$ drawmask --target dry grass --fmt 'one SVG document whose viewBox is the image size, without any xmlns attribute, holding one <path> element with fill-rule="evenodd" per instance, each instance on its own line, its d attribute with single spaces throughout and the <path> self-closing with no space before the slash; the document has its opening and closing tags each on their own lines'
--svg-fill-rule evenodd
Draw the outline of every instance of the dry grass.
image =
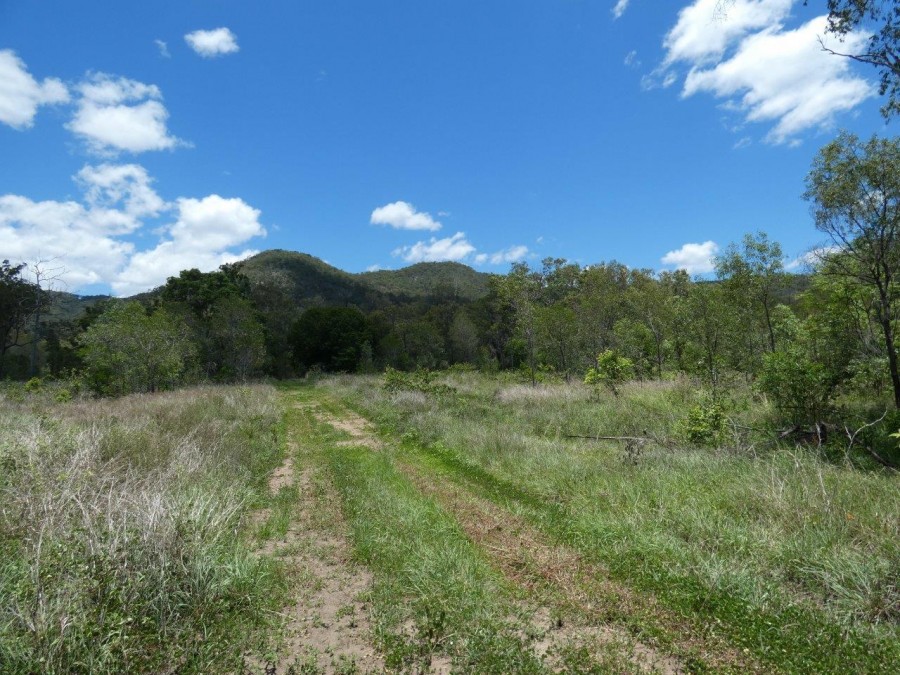
<svg viewBox="0 0 900 675">
<path fill-rule="evenodd" d="M 272 590 L 274 580 L 266 564 L 251 556 L 237 537 L 245 512 L 265 483 L 265 468 L 277 460 L 275 392 L 266 387 L 225 388 L 205 387 L 158 395 L 138 395 L 116 400 L 82 401 L 50 407 L 6 401 L 0 404 L 0 542 L 0 660 L 6 672 L 29 672 L 39 663 L 43 672 L 85 672 L 166 668 L 178 663 L 187 670 L 220 657 L 216 636 L 226 634 L 228 621 L 240 616 L 253 623 L 262 598 Z"/>
</svg>

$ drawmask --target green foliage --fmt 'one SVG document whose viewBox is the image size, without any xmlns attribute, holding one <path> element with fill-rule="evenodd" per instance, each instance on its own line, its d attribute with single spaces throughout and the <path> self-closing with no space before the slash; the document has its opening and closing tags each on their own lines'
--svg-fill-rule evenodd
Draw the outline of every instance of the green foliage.
<svg viewBox="0 0 900 675">
<path fill-rule="evenodd" d="M 836 35 L 842 40 L 850 33 L 859 31 L 869 36 L 867 47 L 859 54 L 848 55 L 852 59 L 874 66 L 880 73 L 879 95 L 887 96 L 887 100 L 881 110 L 886 120 L 900 114 L 900 56 L 900 12 L 895 4 L 881 0 L 828 0 L 828 32 Z"/>
<path fill-rule="evenodd" d="M 25 344 L 34 337 L 27 334 L 27 325 L 42 298 L 45 294 L 39 287 L 23 278 L 22 274 L 25 264 L 11 265 L 7 259 L 0 262 L 0 376 L 4 376 L 4 369 L 7 359 L 7 352 L 12 348 Z"/>
<path fill-rule="evenodd" d="M 596 390 L 601 387 L 609 389 L 615 396 L 619 395 L 619 386 L 633 376 L 634 368 L 631 360 L 618 354 L 612 350 L 605 350 L 596 356 L 596 365 L 588 370 L 584 380 L 585 384 L 591 386 Z"/>
<path fill-rule="evenodd" d="M 427 369 L 420 368 L 412 372 L 403 372 L 387 367 L 384 374 L 382 386 L 384 390 L 393 393 L 404 391 L 417 391 L 425 394 L 442 395 L 455 393 L 454 389 L 448 385 L 436 381 L 439 374 Z"/>
<path fill-rule="evenodd" d="M 172 388 L 184 380 L 196 351 L 189 338 L 186 325 L 162 309 L 149 316 L 144 307 L 135 301 L 115 304 L 92 324 L 82 337 L 83 353 L 86 366 L 86 377 L 93 391 L 106 395 L 115 395 Z"/>
<path fill-rule="evenodd" d="M 689 409 L 686 415 L 679 423 L 676 428 L 676 433 L 695 446 L 715 447 L 724 440 L 728 420 L 724 406 L 707 394 L 701 394 L 700 401 Z"/>
<path fill-rule="evenodd" d="M 489 290 L 488 281 L 489 275 L 478 272 L 467 266 L 456 262 L 426 262 L 413 265 L 397 270 L 381 270 L 359 274 L 358 279 L 367 285 L 389 295 L 414 298 L 421 297 L 439 300 L 458 299 L 470 301 L 477 300 L 487 295 Z"/>
<path fill-rule="evenodd" d="M 864 307 L 865 315 L 880 327 L 881 347 L 887 358 L 894 396 L 895 407 L 900 408 L 900 368 L 895 340 L 895 325 L 900 315 L 897 299 L 900 292 L 900 138 L 886 139 L 874 136 L 866 142 L 846 131 L 820 150 L 807 177 L 805 198 L 813 202 L 816 227 L 830 238 L 836 250 L 826 261 L 829 273 L 868 290 L 873 301 Z"/>
<path fill-rule="evenodd" d="M 806 349 L 801 346 L 793 345 L 764 356 L 764 365 L 757 382 L 758 389 L 767 395 L 781 419 L 796 425 L 811 425 L 824 421 L 831 406 L 833 386 L 829 381 L 828 373 L 823 365 L 813 360 Z"/>
<path fill-rule="evenodd" d="M 363 346 L 368 342 L 371 346 L 371 332 L 369 322 L 360 310 L 349 307 L 315 307 L 305 311 L 291 329 L 290 338 L 295 363 L 302 368 L 316 366 L 331 372 L 355 372 L 360 364 Z"/>
<path fill-rule="evenodd" d="M 39 393 L 43 388 L 44 381 L 39 377 L 33 377 L 27 381 L 24 386 L 26 392 L 31 393 Z"/>
</svg>

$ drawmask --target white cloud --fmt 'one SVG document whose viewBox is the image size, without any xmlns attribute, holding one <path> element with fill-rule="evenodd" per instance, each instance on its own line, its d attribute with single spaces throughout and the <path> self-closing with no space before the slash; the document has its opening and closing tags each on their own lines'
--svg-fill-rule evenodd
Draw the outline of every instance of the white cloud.
<svg viewBox="0 0 900 675">
<path fill-rule="evenodd" d="M 388 225 L 396 229 L 437 231 L 442 227 L 441 223 L 433 219 L 428 213 L 416 211 L 414 206 L 404 201 L 397 201 L 373 210 L 370 219 L 370 224 Z"/>
<path fill-rule="evenodd" d="M 196 53 L 205 58 L 210 58 L 238 52 L 239 48 L 235 34 L 225 26 L 211 30 L 196 30 L 184 36 L 186 42 Z"/>
<path fill-rule="evenodd" d="M 371 265 L 366 268 L 366 272 L 374 272 L 379 271 L 383 269 L 379 264 L 375 264 Z"/>
<path fill-rule="evenodd" d="M 259 220 L 260 212 L 238 198 L 227 199 L 213 194 L 202 199 L 180 198 L 170 205 L 152 189 L 152 180 L 143 167 L 133 164 L 119 165 L 103 164 L 98 166 L 85 166 L 74 178 L 84 193 L 83 201 L 52 201 L 36 202 L 19 195 L 0 195 L 0 239 L 3 243 L 3 256 L 18 262 L 32 261 L 41 258 L 58 258 L 66 270 L 65 281 L 73 290 L 89 285 L 110 285 L 118 295 L 128 295 L 155 287 L 182 270 L 195 267 L 207 271 L 253 254 L 253 250 L 233 251 L 252 238 L 266 234 Z M 135 253 L 135 245 L 126 235 L 149 235 L 151 222 L 174 210 L 174 223 L 153 232 L 160 238 L 150 250 Z"/>
<path fill-rule="evenodd" d="M 837 246 L 822 246 L 824 247 L 815 248 L 799 256 L 785 265 L 786 271 L 798 271 L 807 270 L 814 267 L 822 262 L 828 255 L 839 252 L 841 249 Z"/>
<path fill-rule="evenodd" d="M 641 66 L 641 61 L 637 58 L 639 53 L 635 50 L 631 50 L 626 56 L 624 60 L 624 64 L 629 67 L 637 68 Z"/>
<path fill-rule="evenodd" d="M 202 271 L 212 271 L 222 264 L 237 261 L 255 254 L 256 250 L 246 250 L 236 254 L 228 250 L 257 236 L 265 236 L 265 230 L 259 221 L 260 211 L 238 198 L 227 199 L 215 194 L 202 199 L 180 198 L 176 201 L 178 216 L 176 222 L 166 228 L 167 237 L 154 248 L 134 254 L 125 268 L 111 284 L 117 295 L 128 295 L 160 285 L 170 276 L 175 276 L 184 269 L 196 268 Z"/>
<path fill-rule="evenodd" d="M 722 11 L 722 0 L 697 0 L 680 11 L 676 24 L 664 38 L 663 46 L 666 50 L 664 64 L 669 65 L 679 61 L 697 64 L 715 62 L 723 56 L 728 48 L 752 31 L 768 28 L 778 24 L 788 16 L 794 0 L 735 0 L 727 4 L 727 9 Z"/>
<path fill-rule="evenodd" d="M 852 74 L 849 60 L 822 51 L 819 39 L 826 31 L 826 16 L 821 16 L 792 29 L 784 28 L 795 0 L 733 0 L 722 10 L 721 0 L 696 0 L 680 12 L 676 23 L 664 39 L 665 56 L 660 66 L 641 80 L 645 88 L 670 86 L 678 79 L 677 70 L 682 64 L 688 69 L 682 92 L 683 98 L 704 92 L 725 100 L 722 107 L 741 115 L 746 122 L 769 123 L 774 125 L 766 136 L 767 142 L 797 144 L 796 136 L 806 130 L 829 126 L 836 114 L 850 110 L 875 93 L 870 83 Z M 842 50 L 852 51 L 863 48 L 867 36 L 851 32 L 841 46 Z"/>
<path fill-rule="evenodd" d="M 611 11 L 613 15 L 614 19 L 619 19 L 624 13 L 628 7 L 630 0 L 617 0 L 616 4 Z"/>
<path fill-rule="evenodd" d="M 492 254 L 481 253 L 475 256 L 475 262 L 480 265 L 487 263 L 494 265 L 500 265 L 506 263 L 518 262 L 526 258 L 530 252 L 527 246 L 521 245 L 516 245 Z"/>
<path fill-rule="evenodd" d="M 714 258 L 720 247 L 712 240 L 701 243 L 686 243 L 680 248 L 666 253 L 661 260 L 664 265 L 678 269 L 682 269 L 691 274 L 699 274 L 711 272 L 714 268 Z"/>
<path fill-rule="evenodd" d="M 40 83 L 29 73 L 24 62 L 11 50 L 0 50 L 0 121 L 16 129 L 24 129 L 32 127 L 38 106 L 62 103 L 69 101 L 69 91 L 59 79 L 47 78 Z"/>
<path fill-rule="evenodd" d="M 32 261 L 43 258 L 59 258 L 66 271 L 64 281 L 72 287 L 101 283 L 112 279 L 134 248 L 132 244 L 114 237 L 112 233 L 104 231 L 102 225 L 85 206 L 73 201 L 60 202 L 54 201 L 35 202 L 25 197 L 16 195 L 2 195 L 0 199 L 0 238 L 3 242 L 3 257 L 18 262 Z"/>
<path fill-rule="evenodd" d="M 97 166 L 84 166 L 75 177 L 85 192 L 85 200 L 96 220 L 102 218 L 111 225 L 119 224 L 119 231 L 129 232 L 139 228 L 142 219 L 156 217 L 170 206 L 151 188 L 152 180 L 144 168 L 135 164 L 119 165 L 104 164 Z"/>
<path fill-rule="evenodd" d="M 98 72 L 76 87 L 79 93 L 78 108 L 74 117 L 67 125 L 68 129 L 85 140 L 91 150 L 99 154 L 110 155 L 122 150 L 135 153 L 153 150 L 171 149 L 185 143 L 169 134 L 166 124 L 168 112 L 161 102 L 162 96 L 159 87 L 124 78 L 117 78 Z"/>
<path fill-rule="evenodd" d="M 170 58 L 171 56 L 166 42 L 160 39 L 155 39 L 154 43 L 158 49 L 160 54 L 164 58 Z"/>
<path fill-rule="evenodd" d="M 476 251 L 475 247 L 466 239 L 464 232 L 458 232 L 452 236 L 441 239 L 432 238 L 427 242 L 421 241 L 409 246 L 400 247 L 393 251 L 392 255 L 401 257 L 406 261 L 412 263 L 422 262 L 459 261 L 464 259 Z"/>
<path fill-rule="evenodd" d="M 823 15 L 794 30 L 768 29 L 747 37 L 733 57 L 707 70 L 692 69 L 683 85 L 685 97 L 704 91 L 729 100 L 750 122 L 775 121 L 775 126 L 766 137 L 769 142 L 779 143 L 789 142 L 800 131 L 829 124 L 836 113 L 852 109 L 875 92 L 871 84 L 849 73 L 849 60 L 823 53 L 817 39 L 826 29 L 826 19 Z M 866 38 L 860 34 L 851 34 L 846 39 L 843 48 L 853 51 L 862 46 Z"/>
</svg>

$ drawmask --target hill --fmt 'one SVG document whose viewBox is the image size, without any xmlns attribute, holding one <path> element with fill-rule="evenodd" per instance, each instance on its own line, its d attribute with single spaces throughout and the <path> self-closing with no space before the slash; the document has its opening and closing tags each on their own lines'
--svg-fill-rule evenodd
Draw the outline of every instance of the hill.
<svg viewBox="0 0 900 675">
<path fill-rule="evenodd" d="M 275 285 L 302 307 L 317 305 L 353 305 L 368 310 L 385 304 L 390 301 L 384 294 L 365 284 L 353 275 L 330 265 L 318 258 L 304 253 L 275 249 L 262 252 L 242 262 L 241 269 L 252 281 Z"/>
<path fill-rule="evenodd" d="M 357 277 L 370 286 L 384 293 L 412 298 L 427 297 L 453 297 L 465 300 L 477 300 L 487 295 L 489 288 L 488 281 L 490 275 L 476 271 L 468 266 L 455 262 L 425 262 L 397 270 L 383 270 L 358 274 Z"/>
<path fill-rule="evenodd" d="M 490 275 L 478 272 L 465 265 L 451 262 L 431 263 L 420 263 L 398 270 L 387 270 L 354 274 L 343 271 L 313 256 L 304 253 L 275 249 L 257 254 L 242 263 L 242 271 L 253 281 L 277 285 L 300 306 L 323 305 L 353 305 L 367 310 L 403 302 L 432 298 L 457 298 L 465 300 L 474 300 L 487 295 Z"/>
</svg>

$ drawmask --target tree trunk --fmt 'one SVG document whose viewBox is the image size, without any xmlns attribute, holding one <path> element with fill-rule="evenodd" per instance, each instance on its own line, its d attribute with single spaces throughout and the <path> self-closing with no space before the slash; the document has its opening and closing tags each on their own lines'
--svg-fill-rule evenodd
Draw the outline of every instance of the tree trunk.
<svg viewBox="0 0 900 675">
<path fill-rule="evenodd" d="M 878 319 L 883 331 L 895 401 L 895 407 L 900 409 L 900 372 L 898 372 L 898 362 L 897 353 L 894 342 L 893 328 L 891 318 L 891 303 L 888 291 L 889 282 L 885 283 L 877 283 L 879 294 Z"/>
</svg>

